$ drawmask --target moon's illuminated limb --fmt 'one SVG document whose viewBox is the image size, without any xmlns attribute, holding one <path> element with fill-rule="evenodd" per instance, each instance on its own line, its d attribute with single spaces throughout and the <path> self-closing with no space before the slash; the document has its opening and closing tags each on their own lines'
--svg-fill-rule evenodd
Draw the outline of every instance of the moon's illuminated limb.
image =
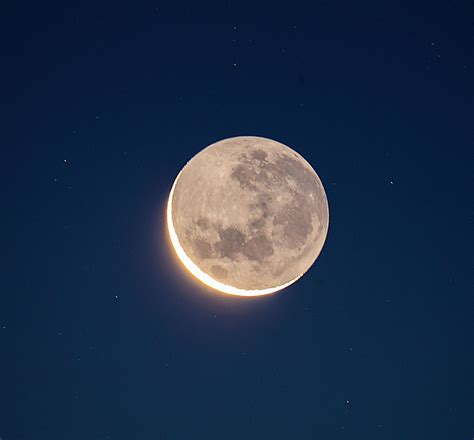
<svg viewBox="0 0 474 440">
<path fill-rule="evenodd" d="M 208 286 L 214 289 L 224 293 L 240 296 L 258 296 L 270 294 L 276 292 L 285 288 L 297 281 L 303 274 L 284 284 L 274 287 L 256 290 L 252 290 L 240 289 L 217 281 L 201 270 L 184 251 L 180 243 L 173 224 L 172 217 L 172 200 L 176 184 L 183 170 L 181 170 L 174 182 L 170 193 L 167 205 L 167 223 L 169 235 L 174 249 L 177 255 L 185 267 L 198 279 Z"/>
</svg>

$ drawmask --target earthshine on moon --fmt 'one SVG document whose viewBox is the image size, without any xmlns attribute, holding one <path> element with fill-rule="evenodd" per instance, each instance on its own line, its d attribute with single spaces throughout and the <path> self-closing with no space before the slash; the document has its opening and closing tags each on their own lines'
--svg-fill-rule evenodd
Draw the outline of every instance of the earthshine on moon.
<svg viewBox="0 0 474 440">
<path fill-rule="evenodd" d="M 329 215 L 327 198 L 321 181 L 309 163 L 294 150 L 278 142 L 261 137 L 241 136 L 227 139 L 214 143 L 200 152 L 189 161 L 176 177 L 169 196 L 167 208 L 167 225 L 171 242 L 180 260 L 191 273 L 205 284 L 224 293 L 245 296 L 257 296 L 276 292 L 295 282 L 310 268 L 322 250 L 328 229 Z"/>
</svg>

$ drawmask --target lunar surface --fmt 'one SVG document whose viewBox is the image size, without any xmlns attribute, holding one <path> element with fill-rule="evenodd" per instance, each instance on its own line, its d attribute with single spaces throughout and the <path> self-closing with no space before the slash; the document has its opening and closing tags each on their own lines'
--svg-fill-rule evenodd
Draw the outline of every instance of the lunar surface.
<svg viewBox="0 0 474 440">
<path fill-rule="evenodd" d="M 329 216 L 327 199 L 322 183 L 314 170 L 304 158 L 292 149 L 278 142 L 266 138 L 245 136 L 226 139 L 210 145 L 191 159 L 178 175 L 174 183 L 168 200 L 167 217 L 169 235 L 175 251 L 184 265 L 190 272 L 207 285 L 225 293 L 248 296 L 262 295 L 277 291 L 293 283 L 310 268 L 320 253 L 327 235 Z"/>
</svg>

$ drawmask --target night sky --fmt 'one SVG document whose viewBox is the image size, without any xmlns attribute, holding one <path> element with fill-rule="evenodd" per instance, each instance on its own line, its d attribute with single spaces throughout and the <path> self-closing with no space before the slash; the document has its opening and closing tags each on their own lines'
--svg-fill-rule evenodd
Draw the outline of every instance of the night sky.
<svg viewBox="0 0 474 440">
<path fill-rule="evenodd" d="M 267 439 L 455 440 L 473 438 L 472 285 L 472 153 L 474 145 L 474 5 L 468 1 L 293 2 L 246 5 L 238 2 L 214 4 L 138 1 L 123 3 L 11 2 L 1 13 L 2 86 L 1 111 L 2 248 L 0 310 L 0 436 L 2 440 Z M 304 278 L 277 294 L 254 299 L 219 294 L 198 282 L 180 265 L 168 241 L 165 219 L 167 197 L 177 173 L 193 155 L 216 140 L 239 135 L 265 136 L 289 145 L 310 161 L 325 185 L 330 207 L 330 231 L 322 254 Z"/>
</svg>

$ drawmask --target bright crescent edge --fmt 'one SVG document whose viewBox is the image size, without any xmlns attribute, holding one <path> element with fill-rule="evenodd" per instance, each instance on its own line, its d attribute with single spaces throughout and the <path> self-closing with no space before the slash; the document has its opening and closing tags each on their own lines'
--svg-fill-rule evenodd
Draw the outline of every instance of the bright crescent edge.
<svg viewBox="0 0 474 440">
<path fill-rule="evenodd" d="M 185 167 L 184 167 L 176 177 L 169 195 L 167 206 L 167 223 L 169 236 L 175 252 L 180 260 L 188 271 L 195 277 L 209 287 L 224 293 L 239 296 L 258 296 L 267 295 L 276 292 L 285 288 L 297 281 L 304 273 L 284 284 L 274 287 L 264 289 L 252 290 L 240 289 L 217 281 L 201 270 L 191 259 L 185 252 L 180 243 L 173 224 L 172 217 L 172 203 L 175 187 L 179 178 Z"/>
</svg>

